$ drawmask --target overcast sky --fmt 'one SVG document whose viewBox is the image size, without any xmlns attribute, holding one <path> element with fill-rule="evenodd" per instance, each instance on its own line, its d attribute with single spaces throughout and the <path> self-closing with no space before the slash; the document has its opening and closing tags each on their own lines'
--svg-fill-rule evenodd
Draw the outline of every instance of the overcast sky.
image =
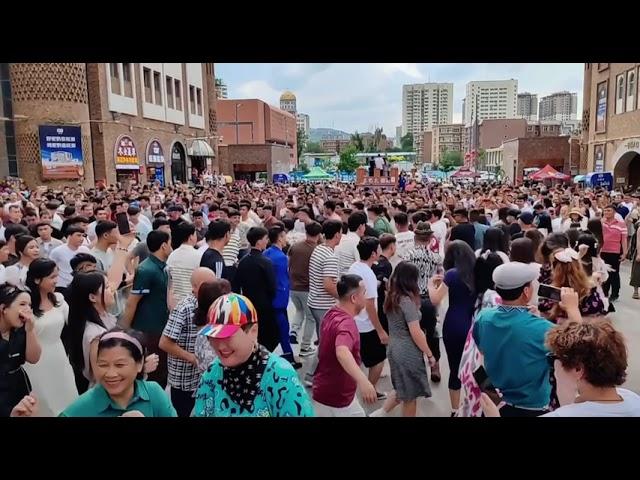
<svg viewBox="0 0 640 480">
<path fill-rule="evenodd" d="M 220 63 L 215 65 L 216 77 L 222 78 L 228 86 L 229 98 L 257 98 L 279 107 L 279 96 L 285 90 L 292 90 L 297 98 L 297 111 L 310 115 L 311 128 L 328 127 L 351 133 L 355 131 L 373 131 L 374 126 L 382 126 L 385 133 L 391 137 L 395 136 L 395 127 L 402 124 L 402 84 L 434 82 L 454 82 L 454 122 L 461 122 L 462 102 L 467 82 L 477 80 L 500 80 L 513 78 L 518 80 L 518 92 L 538 93 L 538 98 L 557 91 L 567 90 L 578 94 L 578 118 L 581 118 L 582 102 L 583 64 L 556 64 L 528 63 L 506 64 L 468 63 L 447 64 L 383 63 L 284 63 L 280 64 Z"/>
</svg>

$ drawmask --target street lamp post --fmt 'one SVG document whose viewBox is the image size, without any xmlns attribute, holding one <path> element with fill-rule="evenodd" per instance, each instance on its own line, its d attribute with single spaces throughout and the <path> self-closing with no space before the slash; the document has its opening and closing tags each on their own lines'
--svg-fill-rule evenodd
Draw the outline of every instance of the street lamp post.
<svg viewBox="0 0 640 480">
<path fill-rule="evenodd" d="M 239 130 L 238 111 L 239 107 L 243 104 L 241 103 L 236 103 L 235 106 L 235 114 L 236 134 L 236 144 L 239 144 Z"/>
</svg>

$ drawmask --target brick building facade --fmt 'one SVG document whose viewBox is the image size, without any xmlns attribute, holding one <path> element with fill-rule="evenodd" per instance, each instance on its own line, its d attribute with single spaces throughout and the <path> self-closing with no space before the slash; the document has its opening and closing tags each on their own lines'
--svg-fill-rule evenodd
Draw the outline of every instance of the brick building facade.
<svg viewBox="0 0 640 480">
<path fill-rule="evenodd" d="M 156 179 L 165 184 L 177 181 L 185 182 L 191 178 L 191 169 L 218 171 L 215 160 L 217 145 L 214 77 L 213 64 L 111 63 L 10 63 L 12 101 L 16 139 L 18 171 L 30 186 L 52 183 L 63 184 L 80 181 L 86 186 L 92 186 L 97 180 L 112 184 L 118 181 L 133 181 L 144 183 Z M 44 178 L 38 127 L 43 126 L 72 126 L 81 128 L 82 162 L 77 175 L 55 180 Z"/>
<path fill-rule="evenodd" d="M 505 176 L 511 180 L 521 180 L 525 169 L 530 168 L 541 168 L 549 164 L 558 171 L 568 174 L 572 173 L 572 166 L 577 166 L 580 158 L 580 148 L 578 139 L 573 138 L 570 143 L 570 137 L 564 136 L 562 137 L 517 138 L 506 141 L 502 144 L 502 159 Z"/>
<path fill-rule="evenodd" d="M 639 87 L 640 63 L 586 63 L 584 69 L 583 112 L 582 117 L 582 141 L 580 165 L 580 173 L 613 171 L 616 184 L 636 188 L 640 185 L 640 120 Z"/>
</svg>

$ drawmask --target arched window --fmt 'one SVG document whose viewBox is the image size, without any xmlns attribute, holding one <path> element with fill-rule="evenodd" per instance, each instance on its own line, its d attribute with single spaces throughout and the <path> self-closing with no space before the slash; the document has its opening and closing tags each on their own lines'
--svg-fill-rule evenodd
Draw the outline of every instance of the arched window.
<svg viewBox="0 0 640 480">
<path fill-rule="evenodd" d="M 627 72 L 627 92 L 626 107 L 626 111 L 633 111 L 636 107 L 636 75 L 635 70 Z"/>
<path fill-rule="evenodd" d="M 618 75 L 617 79 L 616 100 L 616 109 L 615 113 L 618 114 L 624 113 L 625 101 L 625 75 Z"/>
</svg>

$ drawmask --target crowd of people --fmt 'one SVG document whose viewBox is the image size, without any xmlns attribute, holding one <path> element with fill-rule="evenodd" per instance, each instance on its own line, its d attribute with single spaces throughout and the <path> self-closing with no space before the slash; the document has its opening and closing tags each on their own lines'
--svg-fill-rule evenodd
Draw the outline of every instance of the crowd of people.
<svg viewBox="0 0 640 480">
<path fill-rule="evenodd" d="M 418 415 L 418 399 L 432 397 L 432 386 L 442 381 L 441 364 L 445 359 L 451 416 L 640 416 L 640 396 L 623 388 L 629 364 L 625 340 L 610 317 L 621 294 L 620 264 L 630 261 L 634 301 L 640 299 L 640 196 L 570 185 L 525 182 L 515 186 L 500 183 L 418 184 L 413 188 L 376 189 L 336 183 L 253 185 L 246 183 L 161 186 L 40 187 L 32 190 L 17 182 L 3 184 L 0 199 L 0 416 L 182 416 L 367 416 L 386 416 L 399 407 L 403 416 Z M 393 390 L 385 392 L 380 381 L 387 365 Z"/>
</svg>

